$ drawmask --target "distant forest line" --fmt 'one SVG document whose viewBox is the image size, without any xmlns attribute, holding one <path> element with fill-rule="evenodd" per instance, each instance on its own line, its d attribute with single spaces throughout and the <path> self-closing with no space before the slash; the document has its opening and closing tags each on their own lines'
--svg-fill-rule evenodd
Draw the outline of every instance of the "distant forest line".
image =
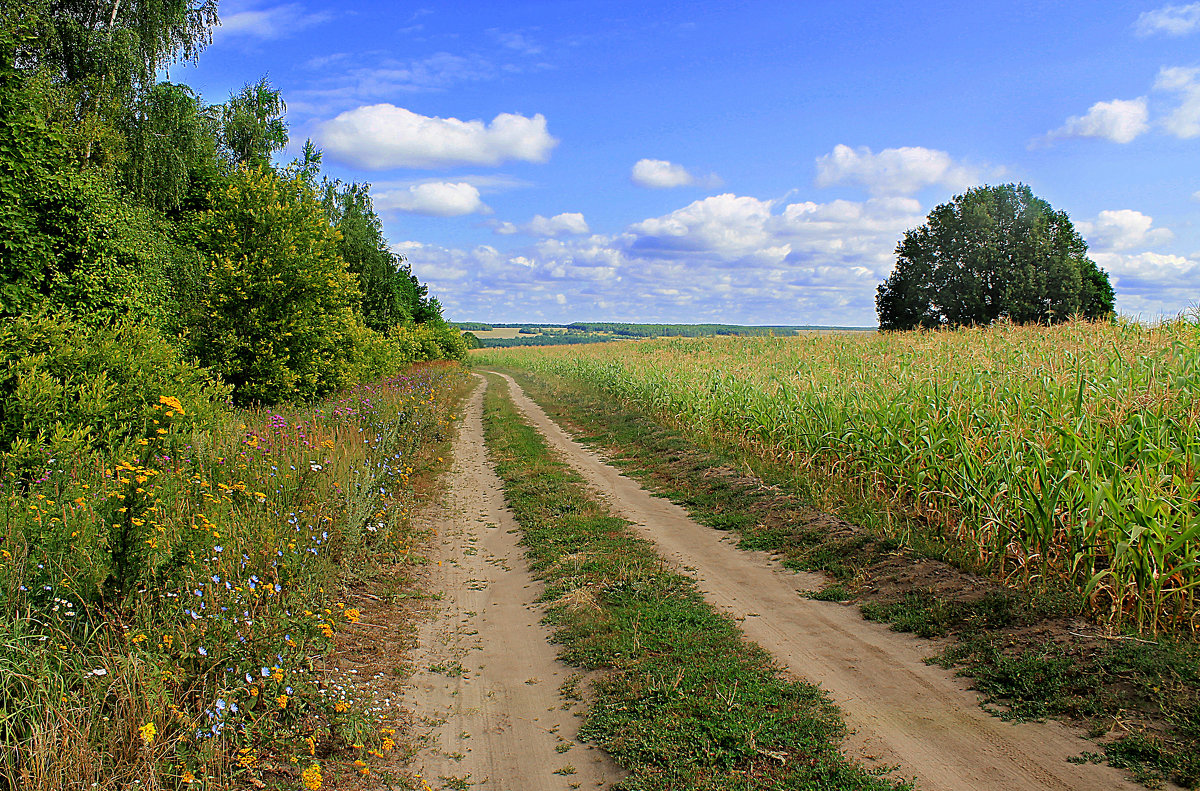
<svg viewBox="0 0 1200 791">
<path fill-rule="evenodd" d="M 464 332 L 483 333 L 501 329 L 519 329 L 516 337 L 495 337 L 477 336 L 482 347 L 504 347 L 581 344 L 643 338 L 670 337 L 753 336 L 792 335 L 808 332 L 873 332 L 875 327 L 838 327 L 819 325 L 742 325 L 720 324 L 664 324 L 609 322 L 577 322 L 569 324 L 454 322 L 453 326 Z"/>
</svg>

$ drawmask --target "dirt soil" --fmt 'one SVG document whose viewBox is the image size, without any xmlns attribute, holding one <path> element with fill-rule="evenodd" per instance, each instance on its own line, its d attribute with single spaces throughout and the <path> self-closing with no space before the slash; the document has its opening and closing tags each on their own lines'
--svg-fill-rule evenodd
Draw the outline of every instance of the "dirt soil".
<svg viewBox="0 0 1200 791">
<path fill-rule="evenodd" d="M 558 661 L 537 602 L 541 590 L 526 566 L 511 512 L 506 507 L 500 483 L 485 455 L 482 422 L 482 385 L 469 397 L 453 452 L 454 464 L 440 504 L 425 511 L 424 518 L 433 519 L 437 537 L 430 551 L 428 590 L 445 592 L 434 613 L 420 622 L 410 657 L 414 670 L 403 696 L 419 737 L 417 753 L 407 766 L 433 788 L 476 788 L 497 791 L 560 791 L 605 787 L 623 776 L 603 751 L 575 741 L 580 718 L 559 690 L 572 676 L 572 669 Z"/>
<path fill-rule="evenodd" d="M 802 598 L 799 592 L 821 588 L 828 582 L 825 576 L 784 570 L 768 553 L 739 550 L 724 532 L 695 523 L 681 507 L 650 493 L 574 441 L 520 390 L 512 378 L 506 377 L 518 407 L 615 512 L 632 522 L 641 534 L 656 542 L 670 563 L 696 579 L 707 600 L 738 619 L 747 637 L 759 644 L 796 676 L 821 684 L 842 709 L 853 732 L 845 749 L 871 765 L 896 766 L 900 776 L 913 777 L 925 791 L 998 791 L 1012 789 L 1141 789 L 1117 770 L 1096 764 L 1073 764 L 1066 760 L 1096 746 L 1061 723 L 1008 723 L 979 709 L 977 694 L 950 671 L 923 662 L 931 644 L 862 619 L 856 607 Z"/>
</svg>

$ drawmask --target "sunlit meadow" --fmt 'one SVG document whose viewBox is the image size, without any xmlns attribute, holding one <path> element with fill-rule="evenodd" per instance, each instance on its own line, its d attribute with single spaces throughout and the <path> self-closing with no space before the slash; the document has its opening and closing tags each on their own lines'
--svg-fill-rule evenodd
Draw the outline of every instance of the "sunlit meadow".
<svg viewBox="0 0 1200 791">
<path fill-rule="evenodd" d="M 0 482 L 5 523 L 0 530 L 0 750 L 0 784 L 25 788 L 220 788 L 273 776 L 312 789 L 322 786 L 321 759 L 333 749 L 356 751 L 361 773 L 369 773 L 370 761 L 395 748 L 394 734 L 346 689 L 327 682 L 322 664 L 336 632 L 360 616 L 332 594 L 338 574 L 379 555 L 405 555 L 413 535 L 407 518 L 415 500 L 409 478 L 433 445 L 446 437 L 463 372 L 456 364 L 429 364 L 310 407 L 232 412 L 219 430 L 199 432 L 182 428 L 190 406 L 168 395 L 147 406 L 144 434 L 111 454 L 55 459 L 35 476 L 4 471 Z"/>
</svg>

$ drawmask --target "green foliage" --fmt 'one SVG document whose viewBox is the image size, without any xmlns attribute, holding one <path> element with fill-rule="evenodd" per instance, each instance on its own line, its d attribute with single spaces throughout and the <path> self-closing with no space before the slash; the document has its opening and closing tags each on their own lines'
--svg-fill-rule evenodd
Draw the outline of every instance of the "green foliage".
<svg viewBox="0 0 1200 791">
<path fill-rule="evenodd" d="M 408 268 L 403 266 L 403 258 L 393 253 L 383 235 L 382 222 L 375 212 L 367 184 L 343 184 L 328 181 L 323 186 L 322 205 L 331 223 L 339 232 L 338 252 L 345 261 L 349 270 L 356 275 L 362 296 L 360 307 L 363 322 L 372 329 L 387 334 L 396 326 L 425 320 L 428 312 L 427 288 L 415 279 Z M 306 161 L 317 156 L 316 152 L 306 152 Z"/>
<path fill-rule="evenodd" d="M 1182 321 L 1156 327 L 1078 321 L 1051 327 L 1009 324 L 950 332 L 838 334 L 804 338 L 676 339 L 515 353 L 487 350 L 472 357 L 475 364 L 512 365 L 589 382 L 612 396 L 639 405 L 697 438 L 741 448 L 767 462 L 784 464 L 812 482 L 815 501 L 839 514 L 848 507 L 845 491 L 899 517 L 881 520 L 890 532 L 915 519 L 927 532 L 957 539 L 947 543 L 971 562 L 1038 586 L 1070 586 L 1088 598 L 1093 616 L 1151 631 L 1194 628 L 1200 591 L 1200 527 L 1194 515 L 1200 484 L 1193 472 L 1200 362 L 1195 353 L 1200 325 Z"/>
<path fill-rule="evenodd" d="M 285 147 L 289 139 L 284 117 L 286 105 L 277 89 L 272 88 L 264 76 L 258 82 L 245 85 L 240 92 L 233 94 L 220 111 L 220 136 L 223 147 L 233 163 L 258 168 L 269 166 L 271 155 Z"/>
<path fill-rule="evenodd" d="M 216 133 L 213 122 L 202 109 L 198 96 L 187 86 L 161 82 L 140 98 L 127 119 L 128 160 L 121 165 L 121 180 L 128 191 L 142 204 L 161 212 L 173 212 L 182 208 L 195 191 L 206 191 L 219 170 Z"/>
<path fill-rule="evenodd" d="M 162 223 L 151 213 L 129 205 L 103 175 L 95 170 L 80 171 L 71 161 L 65 140 L 41 115 L 29 82 L 13 67 L 17 41 L 25 32 L 4 31 L 8 41 L 0 46 L 0 160 L 0 315 L 12 316 L 52 306 L 95 324 L 127 317 L 161 318 L 166 294 L 164 275 L 169 255 Z"/>
<path fill-rule="evenodd" d="M 95 324 L 125 319 L 161 321 L 167 306 L 168 290 L 165 277 L 170 258 L 168 231 L 162 219 L 149 211 L 129 205 L 99 171 L 67 171 L 32 185 L 28 196 L 38 215 L 41 232 L 48 236 L 54 253 L 40 274 L 36 287 L 45 304 Z"/>
<path fill-rule="evenodd" d="M 1087 256 L 1087 246 L 1064 212 L 1055 212 L 1048 203 L 1035 197 L 1026 185 L 1009 184 L 996 187 L 979 186 L 932 210 L 925 225 L 907 232 L 897 247 L 897 268 L 879 288 L 876 301 L 881 330 L 898 330 L 926 327 L 988 324 L 1005 317 L 1017 323 L 1053 323 L 1079 316 L 1095 319 L 1112 315 L 1114 296 L 1108 278 Z"/>
<path fill-rule="evenodd" d="M 57 88 L 54 98 L 66 129 L 71 132 L 77 147 L 74 151 L 83 162 L 92 163 L 113 153 L 96 150 L 97 144 L 115 140 L 110 134 L 117 121 L 139 94 L 150 89 L 160 69 L 177 60 L 194 60 L 211 39 L 211 28 L 217 21 L 215 0 L 160 0 L 156 2 L 114 2 L 102 4 L 89 0 L 24 0 L 20 5 L 23 17 L 38 27 L 38 38 L 22 49 L 22 60 L 27 69 L 45 74 Z"/>
<path fill-rule="evenodd" d="M 313 191 L 301 177 L 284 178 L 270 169 L 239 167 L 226 187 L 213 196 L 213 209 L 198 214 L 192 221 L 192 238 L 208 272 L 206 281 L 188 319 L 190 349 L 204 364 L 212 367 L 233 387 L 236 404 L 272 404 L 290 400 L 315 398 L 349 384 L 352 373 L 342 363 L 342 345 L 354 334 L 357 321 L 353 308 L 359 297 L 354 281 L 337 252 L 338 233 L 329 226 Z"/>
<path fill-rule="evenodd" d="M 462 334 L 467 350 L 482 348 L 482 343 L 476 335 L 469 331 L 464 331 Z"/>
<path fill-rule="evenodd" d="M 333 635 L 357 622 L 359 614 L 338 592 L 340 574 L 372 570 L 376 557 L 388 569 L 409 567 L 408 547 L 425 536 L 407 520 L 415 499 L 410 475 L 439 455 L 465 377 L 459 366 L 436 364 L 347 392 L 314 407 L 223 414 L 207 431 L 184 432 L 196 404 L 181 397 L 185 415 L 161 401 L 152 434 L 163 439 L 64 460 L 33 480 L 16 478 L 0 466 L 0 616 L 0 788 L 183 788 L 198 783 L 222 785 L 234 772 L 240 785 L 281 784 L 280 768 L 340 749 L 369 762 L 394 746 L 371 698 L 334 687 L 319 658 L 331 651 Z M 296 769 L 284 785 L 300 788 Z"/>
<path fill-rule="evenodd" d="M 6 319 L 0 326 L 0 449 L 9 469 L 28 471 L 51 460 L 94 450 L 111 450 L 137 439 L 157 435 L 150 426 L 161 396 L 174 397 L 187 404 L 186 417 L 176 421 L 176 426 L 206 426 L 222 411 L 227 391 L 195 364 L 186 361 L 152 328 L 127 323 L 97 327 L 43 314 Z"/>
<path fill-rule="evenodd" d="M 424 324 L 396 327 L 392 339 L 397 345 L 401 358 L 414 362 L 441 359 L 462 360 L 466 357 L 467 345 L 462 335 L 450 325 L 440 322 L 428 322 Z"/>
</svg>

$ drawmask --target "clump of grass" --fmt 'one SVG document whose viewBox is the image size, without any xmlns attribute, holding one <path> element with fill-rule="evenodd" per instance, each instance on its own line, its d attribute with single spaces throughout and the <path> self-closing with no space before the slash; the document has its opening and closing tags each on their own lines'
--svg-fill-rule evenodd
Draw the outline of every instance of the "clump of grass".
<svg viewBox="0 0 1200 791">
<path fill-rule="evenodd" d="M 487 443 L 518 521 L 531 566 L 546 582 L 545 598 L 564 660 L 589 670 L 602 670 L 580 735 L 601 744 L 631 775 L 621 787 L 648 789 L 774 788 L 886 789 L 902 786 L 847 760 L 837 749 L 846 730 L 836 711 L 819 688 L 786 678 L 761 649 L 745 641 L 734 623 L 705 604 L 691 580 L 669 571 L 649 543 L 633 535 L 627 522 L 613 516 L 588 494 L 580 478 L 552 456 L 536 431 L 523 422 L 510 401 L 502 396 L 503 382 L 494 378 L 485 400 Z M 572 606 L 571 592 L 587 587 L 596 606 Z"/>
</svg>

